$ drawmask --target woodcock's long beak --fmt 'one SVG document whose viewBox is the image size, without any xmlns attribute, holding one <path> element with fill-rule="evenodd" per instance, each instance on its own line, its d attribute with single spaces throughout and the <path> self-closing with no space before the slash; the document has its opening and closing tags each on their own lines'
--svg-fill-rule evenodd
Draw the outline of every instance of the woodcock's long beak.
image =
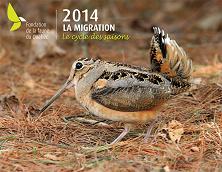
<svg viewBox="0 0 222 172">
<path fill-rule="evenodd" d="M 45 105 L 40 109 L 40 113 L 44 112 L 56 99 L 68 89 L 72 87 L 73 86 L 75 85 L 72 83 L 72 80 L 68 79 L 64 85 L 60 88 L 50 100 L 46 101 Z"/>
</svg>

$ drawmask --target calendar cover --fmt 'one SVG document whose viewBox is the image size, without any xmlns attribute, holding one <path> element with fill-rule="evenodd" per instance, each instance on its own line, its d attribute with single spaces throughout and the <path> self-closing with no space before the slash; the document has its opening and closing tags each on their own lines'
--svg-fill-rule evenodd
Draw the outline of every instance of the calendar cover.
<svg viewBox="0 0 222 172">
<path fill-rule="evenodd" d="M 65 171 L 115 172 L 124 171 L 152 172 L 163 171 L 222 171 L 222 37 L 222 2 L 218 0 L 186 0 L 180 1 L 170 0 L 39 0 L 0 0 L 0 171 Z"/>
</svg>

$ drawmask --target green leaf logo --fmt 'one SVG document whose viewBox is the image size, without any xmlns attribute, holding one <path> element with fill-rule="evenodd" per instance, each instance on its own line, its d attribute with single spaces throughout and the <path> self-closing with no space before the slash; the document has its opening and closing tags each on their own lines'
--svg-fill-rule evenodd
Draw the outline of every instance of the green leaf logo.
<svg viewBox="0 0 222 172">
<path fill-rule="evenodd" d="M 8 19 L 14 23 L 11 28 L 10 31 L 14 31 L 20 28 L 21 27 L 21 23 L 23 22 L 27 22 L 26 21 L 23 17 L 18 17 L 18 16 L 15 11 L 11 4 L 10 3 L 8 4 L 7 13 Z"/>
</svg>

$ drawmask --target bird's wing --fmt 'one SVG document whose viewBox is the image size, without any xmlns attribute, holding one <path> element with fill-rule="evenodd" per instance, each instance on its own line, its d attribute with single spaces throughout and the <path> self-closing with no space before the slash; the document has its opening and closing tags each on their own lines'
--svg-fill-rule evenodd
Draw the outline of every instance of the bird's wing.
<svg viewBox="0 0 222 172">
<path fill-rule="evenodd" d="M 148 75 L 140 75 L 138 78 L 138 74 L 133 73 L 133 74 L 126 73 L 123 75 L 119 71 L 112 73 L 107 73 L 100 78 L 94 85 L 93 90 L 91 95 L 92 99 L 108 108 L 113 109 L 119 111 L 124 111 L 128 112 L 139 111 L 147 110 L 153 107 L 157 104 L 163 101 L 169 97 L 170 93 L 168 89 L 163 89 L 164 82 L 159 76 L 154 74 Z"/>
<path fill-rule="evenodd" d="M 175 77 L 179 77 L 182 79 L 189 79 L 191 75 L 192 69 L 192 62 L 187 56 L 185 52 L 182 47 L 178 46 L 178 45 L 175 40 L 170 39 L 168 35 L 169 34 L 164 33 L 164 30 L 162 30 L 158 27 L 153 27 L 154 35 L 152 38 L 151 43 L 151 49 L 150 53 L 151 63 L 151 68 L 153 72 L 157 72 L 165 74 L 171 78 Z"/>
</svg>

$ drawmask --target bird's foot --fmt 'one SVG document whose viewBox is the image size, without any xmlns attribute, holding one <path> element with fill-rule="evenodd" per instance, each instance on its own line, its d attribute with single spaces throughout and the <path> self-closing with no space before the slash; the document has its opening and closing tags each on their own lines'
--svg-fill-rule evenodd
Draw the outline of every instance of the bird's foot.
<svg viewBox="0 0 222 172">
<path fill-rule="evenodd" d="M 122 140 L 124 136 L 128 133 L 129 133 L 130 129 L 130 125 L 128 125 L 126 124 L 122 133 L 111 143 L 110 144 L 110 145 L 114 145 L 115 144 L 121 140 Z"/>
<path fill-rule="evenodd" d="M 146 144 L 151 135 L 152 130 L 156 122 L 156 120 L 153 120 L 149 126 L 147 130 L 146 134 L 144 138 L 144 141 Z"/>
</svg>

